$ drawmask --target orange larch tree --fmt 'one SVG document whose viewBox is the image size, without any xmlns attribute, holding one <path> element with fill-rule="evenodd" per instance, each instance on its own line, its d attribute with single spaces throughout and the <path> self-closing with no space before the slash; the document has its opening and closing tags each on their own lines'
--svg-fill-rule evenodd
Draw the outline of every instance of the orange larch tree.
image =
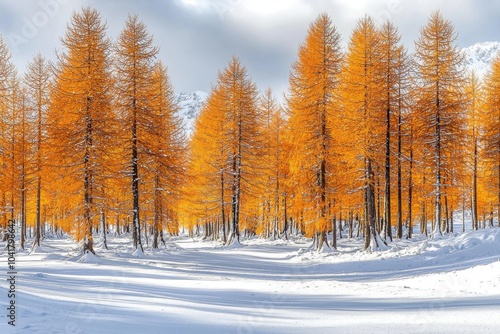
<svg viewBox="0 0 500 334">
<path fill-rule="evenodd" d="M 484 106 L 483 100 L 484 96 L 481 81 L 473 70 L 467 77 L 467 83 L 465 87 L 465 91 L 468 103 L 467 114 L 467 144 L 465 148 L 467 149 L 467 167 L 470 177 L 466 180 L 470 182 L 464 182 L 464 189 L 462 210 L 465 212 L 465 203 L 470 200 L 472 230 L 478 230 L 478 179 L 480 168 L 480 164 L 479 157 L 481 153 L 481 145 L 480 140 L 484 131 L 482 128 L 483 113 L 482 109 Z M 461 232 L 465 232 L 465 227 L 463 224 Z"/>
<path fill-rule="evenodd" d="M 195 122 L 195 128 L 190 141 L 188 174 L 183 193 L 191 195 L 183 197 L 183 204 L 185 215 L 185 223 L 191 230 L 197 224 L 202 223 L 205 227 L 205 237 L 216 239 L 221 235 L 222 242 L 227 243 L 228 221 L 228 206 L 230 202 L 228 160 L 228 152 L 224 140 L 227 125 L 225 121 L 223 97 L 221 93 L 221 87 L 215 86 L 211 91 L 205 104 Z"/>
<path fill-rule="evenodd" d="M 228 155 L 227 166 L 230 186 L 229 190 L 231 199 L 230 208 L 231 216 L 231 233 L 228 239 L 228 244 L 240 241 L 240 224 L 245 208 L 242 198 L 246 197 L 255 196 L 255 186 L 251 181 L 257 177 L 258 173 L 255 169 L 260 145 L 259 140 L 261 136 L 259 131 L 260 117 L 257 106 L 257 89 L 248 74 L 246 68 L 242 66 L 238 58 L 233 57 L 225 69 L 219 72 L 217 84 L 220 88 L 221 96 L 223 103 L 224 119 L 226 124 L 224 135 L 224 145 Z"/>
<path fill-rule="evenodd" d="M 486 113 L 484 121 L 485 132 L 484 135 L 484 152 L 489 172 L 486 176 L 492 186 L 490 190 L 495 198 L 497 214 L 497 223 L 500 227 L 500 56 L 497 56 L 493 62 L 490 70 L 485 80 L 485 105 Z M 490 209 L 491 215 L 493 215 L 493 209 Z M 490 221 L 494 220 L 492 216 Z"/>
<path fill-rule="evenodd" d="M 443 201 L 446 194 L 446 189 L 455 186 L 452 164 L 456 157 L 457 152 L 456 147 L 463 143 L 465 97 L 463 92 L 464 82 L 464 57 L 456 45 L 457 35 L 451 22 L 443 18 L 440 12 L 436 11 L 431 16 L 427 25 L 421 29 L 421 34 L 415 45 L 415 56 L 417 77 L 416 81 L 418 94 L 417 103 L 421 112 L 420 119 L 424 130 L 422 133 L 423 137 L 421 141 L 432 154 L 427 162 L 433 171 L 435 226 L 433 234 L 438 236 L 445 228 L 445 223 L 443 219 Z"/>
<path fill-rule="evenodd" d="M 295 192 L 294 196 L 295 214 L 299 214 L 307 224 L 309 234 L 314 236 L 317 250 L 322 249 L 324 245 L 328 245 L 326 234 L 330 227 L 331 217 L 329 213 L 329 206 L 333 204 L 333 194 L 335 186 L 333 154 L 337 148 L 335 144 L 335 130 L 333 126 L 333 118 L 336 112 L 335 93 L 338 83 L 343 54 L 340 45 L 340 36 L 328 15 L 322 14 L 310 25 L 306 41 L 300 47 L 297 60 L 293 65 L 289 80 L 290 86 L 287 101 L 287 107 L 289 114 L 289 126 L 293 145 L 290 161 L 291 178 L 295 179 Z"/>
<path fill-rule="evenodd" d="M 149 190 L 152 205 L 151 216 L 153 235 L 153 248 L 158 248 L 158 241 L 165 243 L 163 236 L 163 227 L 168 225 L 172 229 L 177 223 L 177 208 L 181 193 L 181 187 L 185 173 L 186 147 L 185 138 L 182 126 L 182 121 L 177 115 L 178 108 L 175 102 L 175 96 L 173 87 L 168 76 L 166 67 L 159 61 L 154 68 L 152 80 L 153 99 L 150 101 L 152 110 L 150 117 L 147 118 L 149 131 L 147 139 L 143 141 L 149 153 L 149 172 L 144 171 L 147 176 L 143 179 L 151 181 L 143 186 Z"/>
<path fill-rule="evenodd" d="M 51 75 L 49 62 L 42 57 L 41 54 L 37 54 L 27 66 L 27 71 L 24 77 L 24 83 L 26 87 L 27 101 L 27 106 L 33 115 L 36 135 L 34 149 L 34 178 L 36 195 L 35 231 L 34 246 L 40 246 L 41 229 L 42 189 L 42 180 L 43 168 L 45 164 L 44 144 L 46 135 L 47 119 L 47 111 L 49 103 L 50 84 Z"/>
<path fill-rule="evenodd" d="M 77 226 L 77 239 L 84 240 L 83 251 L 95 253 L 93 245 L 93 227 L 98 213 L 98 204 L 102 197 L 107 162 L 106 162 L 108 147 L 112 142 L 111 124 L 114 118 L 111 107 L 110 87 L 112 83 L 110 71 L 110 41 L 106 36 L 106 26 L 102 21 L 97 10 L 85 6 L 81 11 L 73 14 L 62 42 L 65 49 L 58 57 L 48 116 L 50 120 L 48 131 L 50 143 L 50 152 L 48 152 L 54 172 L 58 177 L 50 180 L 57 183 L 56 187 L 62 195 L 72 197 L 70 212 L 60 208 L 68 215 L 78 222 L 82 222 L 82 226 Z"/>
<path fill-rule="evenodd" d="M 148 169 L 147 159 L 151 152 L 148 151 L 147 143 L 151 140 L 148 126 L 154 113 L 151 103 L 154 94 L 152 87 L 153 76 L 158 49 L 153 44 L 153 38 L 149 33 L 144 23 L 140 22 L 137 16 L 129 16 L 117 42 L 115 53 L 115 66 L 118 95 L 117 102 L 124 130 L 121 135 L 125 151 L 128 156 L 124 161 L 131 181 L 131 191 L 132 230 L 134 247 L 139 251 L 143 251 L 141 236 L 140 203 L 140 186 L 141 174 Z"/>
<path fill-rule="evenodd" d="M 409 59 L 407 56 L 404 48 L 400 42 L 400 35 L 394 25 L 386 21 L 380 29 L 380 53 L 381 70 L 383 74 L 382 89 L 381 93 L 383 96 L 382 104 L 385 111 L 385 162 L 384 167 L 385 171 L 384 176 L 385 181 L 384 190 L 384 216 L 383 214 L 384 225 L 383 229 L 385 236 L 392 240 L 391 205 L 391 174 L 392 166 L 391 161 L 396 159 L 397 175 L 396 183 L 397 189 L 397 213 L 396 217 L 397 229 L 397 237 L 401 239 L 403 235 L 402 192 L 402 163 L 403 157 L 402 153 L 403 137 L 402 117 L 405 110 L 405 96 L 407 92 L 408 72 L 408 65 Z M 396 137 L 396 145 L 394 143 L 393 137 Z M 396 150 L 392 147 L 396 146 Z"/>
<path fill-rule="evenodd" d="M 260 161 L 262 190 L 261 200 L 262 213 L 263 233 L 268 239 L 271 235 L 273 239 L 277 237 L 283 232 L 286 238 L 286 220 L 284 216 L 286 202 L 283 198 L 284 194 L 284 179 L 286 175 L 286 163 L 284 153 L 284 131 L 286 125 L 282 108 L 281 108 L 269 87 L 260 98 L 260 106 L 262 117 L 261 133 L 262 135 L 262 152 Z M 280 221 L 283 221 L 283 229 L 280 229 Z"/>
<path fill-rule="evenodd" d="M 383 71 L 382 62 L 381 34 L 370 17 L 365 17 L 359 21 L 351 36 L 343 74 L 342 90 L 344 119 L 349 122 L 349 130 L 353 137 L 353 148 L 357 153 L 357 158 L 359 169 L 363 173 L 357 177 L 363 181 L 364 213 L 364 234 L 365 240 L 364 249 L 381 247 L 384 242 L 380 237 L 377 227 L 377 212 L 375 194 L 376 189 L 375 170 L 380 170 L 384 164 L 385 150 L 381 149 L 386 147 L 386 130 L 387 106 L 387 93 L 391 93 L 387 84 L 387 69 Z M 383 91 L 385 81 L 387 89 Z"/>
<path fill-rule="evenodd" d="M 12 58 L 7 46 L 4 41 L 2 35 L 0 35 L 0 165 L 5 166 L 7 162 L 6 160 L 8 155 L 9 145 L 7 133 L 8 131 L 8 123 L 7 121 L 11 104 L 9 104 L 12 91 L 11 83 L 12 83 L 11 77 L 17 74 L 16 73 L 15 67 L 12 62 Z M 2 240 L 7 240 L 7 237 L 8 205 L 7 199 L 8 187 L 7 173 L 2 171 L 0 174 L 0 211 L 2 231 Z"/>
</svg>

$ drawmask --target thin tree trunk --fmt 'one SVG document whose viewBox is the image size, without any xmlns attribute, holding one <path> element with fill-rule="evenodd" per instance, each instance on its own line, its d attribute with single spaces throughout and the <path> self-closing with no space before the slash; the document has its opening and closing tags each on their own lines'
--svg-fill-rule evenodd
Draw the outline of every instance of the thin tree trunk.
<svg viewBox="0 0 500 334">
<path fill-rule="evenodd" d="M 103 244 L 106 250 L 108 249 L 107 242 L 107 235 L 106 222 L 106 218 L 104 210 L 101 207 L 101 232 Z"/>
<path fill-rule="evenodd" d="M 143 251 L 143 248 L 141 240 L 140 214 L 139 195 L 139 183 L 138 160 L 137 133 L 137 102 L 134 96 L 133 105 L 133 112 L 132 135 L 132 171 L 131 175 L 132 179 L 133 210 L 133 218 L 132 223 L 134 248 Z M 134 95 L 136 90 L 134 86 Z"/>
<path fill-rule="evenodd" d="M 93 143 L 93 128 L 92 119 L 90 114 L 92 98 L 88 96 L 87 101 L 86 114 L 85 118 L 86 124 L 85 145 L 84 160 L 84 197 L 85 203 L 84 216 L 85 232 L 86 232 L 83 252 L 85 253 L 89 251 L 95 254 L 93 247 L 92 224 L 91 208 L 93 204 L 92 191 L 92 187 L 93 177 L 92 172 L 91 151 Z"/>
<path fill-rule="evenodd" d="M 403 218 L 402 207 L 402 122 L 401 109 L 398 115 L 398 143 L 397 166 L 397 238 L 401 239 L 403 235 L 403 226 L 402 222 Z"/>
<path fill-rule="evenodd" d="M 35 234 L 35 238 L 34 242 L 33 247 L 40 246 L 41 226 L 41 183 L 42 179 L 41 172 L 41 164 L 42 166 L 41 158 L 42 136 L 42 95 L 40 86 L 38 90 L 37 113 L 37 123 L 36 162 L 36 185 L 36 211 Z"/>
<path fill-rule="evenodd" d="M 353 212 L 351 211 L 349 211 L 349 215 L 348 219 L 349 219 L 348 226 L 349 232 L 348 230 L 349 239 L 352 239 L 353 237 Z"/>
<path fill-rule="evenodd" d="M 413 148 L 412 144 L 413 136 L 413 130 L 411 130 L 410 139 L 410 144 L 409 163 L 409 167 L 408 190 L 408 231 L 407 238 L 412 238 L 413 231 L 412 212 L 412 207 L 413 185 Z"/>
<path fill-rule="evenodd" d="M 477 149 L 477 139 L 475 139 L 474 142 L 474 151 L 473 172 L 473 179 L 472 200 L 472 224 L 473 230 L 477 230 L 478 228 L 478 223 L 477 202 L 477 157 L 478 153 Z"/>
<path fill-rule="evenodd" d="M 500 227 L 500 146 L 499 144 L 498 151 L 498 160 L 499 164 L 498 169 L 498 187 L 497 192 L 498 190 L 497 199 L 497 226 Z"/>
<path fill-rule="evenodd" d="M 337 245 L 336 226 L 337 222 L 336 221 L 336 215 L 334 215 L 334 217 L 332 219 L 332 245 L 333 249 L 337 249 Z"/>
<path fill-rule="evenodd" d="M 120 218 L 118 214 L 116 214 L 116 235 L 120 235 L 121 233 L 120 228 L 121 230 L 120 222 Z"/>
<path fill-rule="evenodd" d="M 442 180 L 441 171 L 441 128 L 440 111 L 439 92 L 437 92 L 436 103 L 435 131 L 435 136 L 434 140 L 436 141 L 435 146 L 436 144 L 434 155 L 435 163 L 436 165 L 435 178 L 435 227 L 433 233 L 433 235 L 439 234 L 440 235 L 442 234 L 440 226 L 442 214 L 441 209 L 441 184 Z"/>
<path fill-rule="evenodd" d="M 25 124 L 25 116 L 26 112 L 25 105 L 25 99 L 23 96 L 22 124 L 22 154 L 21 161 L 22 159 L 21 174 L 21 229 L 20 246 L 23 250 L 25 248 L 26 230 L 26 169 L 26 149 L 25 145 L 26 139 L 25 137 L 26 133 Z"/>
<path fill-rule="evenodd" d="M 390 122 L 389 91 L 387 92 L 388 96 L 386 112 L 386 127 L 385 150 L 385 197 L 384 202 L 385 206 L 384 210 L 385 214 L 384 221 L 385 219 L 385 233 L 390 239 L 392 242 L 392 235 L 391 212 L 391 180 L 390 173 L 391 175 L 390 152 Z M 398 133 L 398 150 L 399 148 L 399 139 L 400 137 Z M 398 238 L 400 238 L 399 235 L 399 229 L 398 232 Z M 398 160 L 399 158 L 399 150 L 398 152 Z M 398 131 L 400 127 L 398 124 Z M 399 168 L 399 162 L 398 165 Z"/>
<path fill-rule="evenodd" d="M 449 215 L 448 198 L 446 194 L 444 196 L 445 214 L 445 220 L 443 225 L 442 226 L 442 232 L 449 233 Z"/>
<path fill-rule="evenodd" d="M 282 235 L 283 234 L 286 240 L 288 240 L 288 225 L 287 206 L 287 196 L 286 192 L 284 196 L 283 211 L 284 218 L 283 229 Z"/>
<path fill-rule="evenodd" d="M 340 211 L 339 216 L 339 221 L 338 230 L 339 234 L 338 235 L 339 239 L 342 239 L 342 230 L 343 232 L 342 223 L 342 211 Z"/>
<path fill-rule="evenodd" d="M 453 228 L 454 222 L 454 217 L 453 219 L 454 210 L 452 209 L 450 209 L 450 226 L 449 231 L 452 235 L 454 232 L 454 226 Z"/>
<path fill-rule="evenodd" d="M 377 231 L 381 231 L 383 228 L 384 232 L 384 236 L 388 236 L 392 233 L 387 231 L 387 226 L 385 221 L 382 221 L 381 215 L 381 211 L 380 207 L 381 207 L 380 183 L 380 179 L 377 175 L 376 179 L 377 185 L 375 189 L 374 187 L 374 196 L 376 199 L 376 213 L 375 211 L 376 219 L 376 227 Z"/>
<path fill-rule="evenodd" d="M 373 183 L 374 181 L 374 175 L 372 167 L 371 159 L 367 157 L 366 162 L 365 178 L 366 186 L 365 184 L 366 209 L 365 218 L 366 216 L 365 227 L 365 233 L 364 237 L 365 239 L 364 248 L 365 250 L 369 248 L 372 241 L 375 243 L 372 247 L 377 248 L 379 247 L 377 239 L 376 218 L 375 195 L 375 191 Z"/>
<path fill-rule="evenodd" d="M 154 193 L 153 224 L 153 239 L 152 248 L 157 250 L 158 246 L 158 241 L 160 226 L 161 204 L 160 191 L 159 176 L 155 175 Z"/>
<path fill-rule="evenodd" d="M 425 201 L 422 201 L 421 208 L 421 234 L 426 234 L 424 235 L 428 236 L 427 221 L 425 203 Z"/>
</svg>

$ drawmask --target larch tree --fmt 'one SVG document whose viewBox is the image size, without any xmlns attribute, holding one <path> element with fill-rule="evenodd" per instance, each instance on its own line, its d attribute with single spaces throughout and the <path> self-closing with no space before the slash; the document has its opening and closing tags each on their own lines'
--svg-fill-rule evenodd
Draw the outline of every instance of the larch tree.
<svg viewBox="0 0 500 334">
<path fill-rule="evenodd" d="M 430 17 L 427 25 L 421 29 L 419 38 L 415 43 L 415 59 L 417 76 L 416 81 L 418 94 L 417 103 L 422 112 L 420 119 L 424 129 L 422 143 L 432 154 L 432 160 L 428 162 L 433 173 L 435 225 L 433 235 L 440 235 L 444 227 L 443 216 L 443 202 L 447 186 L 451 188 L 453 178 L 451 165 L 458 148 L 463 142 L 465 98 L 463 91 L 464 83 L 464 57 L 456 44 L 457 35 L 451 22 L 442 17 L 440 11 L 435 11 Z"/>
<path fill-rule="evenodd" d="M 358 177 L 363 180 L 364 214 L 364 236 L 365 240 L 364 249 L 381 247 L 384 242 L 380 237 L 377 227 L 377 212 L 375 194 L 376 189 L 375 168 L 384 164 L 385 150 L 380 148 L 386 148 L 386 127 L 387 107 L 387 94 L 390 90 L 384 91 L 384 82 L 387 83 L 387 70 L 384 71 L 382 65 L 381 36 L 370 16 L 359 20 L 351 36 L 344 66 L 342 88 L 344 118 L 350 123 L 349 129 L 353 136 L 354 149 L 358 153 L 359 169 L 363 174 Z"/>
<path fill-rule="evenodd" d="M 123 139 L 128 156 L 126 160 L 129 177 L 131 181 L 132 213 L 132 230 L 134 247 L 142 252 L 140 209 L 140 187 L 141 174 L 147 166 L 141 160 L 149 155 L 147 145 L 149 133 L 148 120 L 154 112 L 151 103 L 153 96 L 152 82 L 158 50 L 153 44 L 153 38 L 149 33 L 144 23 L 139 20 L 137 16 L 129 16 L 121 33 L 118 38 L 115 53 L 115 66 L 118 95 L 118 106 L 121 118 L 124 126 Z"/>
<path fill-rule="evenodd" d="M 257 106 L 257 88 L 249 76 L 245 67 L 240 64 L 239 58 L 233 57 L 229 62 L 225 69 L 219 72 L 217 84 L 220 88 L 221 98 L 223 102 L 224 120 L 226 124 L 224 130 L 224 144 L 228 157 L 227 163 L 230 187 L 231 234 L 228 239 L 228 244 L 240 241 L 240 225 L 242 214 L 242 197 L 255 195 L 255 188 L 251 181 L 256 178 L 257 172 L 255 168 L 258 155 L 260 133 L 259 129 L 260 117 Z"/>
<path fill-rule="evenodd" d="M 20 124 L 19 124 L 17 149 L 20 155 L 19 164 L 19 178 L 20 200 L 20 226 L 21 230 L 20 243 L 20 247 L 24 250 L 27 235 L 28 211 L 28 204 L 29 186 L 31 182 L 31 163 L 30 163 L 32 156 L 31 152 L 32 140 L 32 129 L 30 119 L 30 110 L 27 105 L 27 101 L 25 88 L 22 86 L 19 93 L 19 104 Z"/>
<path fill-rule="evenodd" d="M 186 197 L 182 200 L 187 221 L 205 224 L 205 237 L 217 238 L 220 232 L 222 242 L 227 243 L 228 221 L 229 215 L 227 211 L 230 200 L 229 195 L 228 152 L 224 140 L 227 125 L 225 121 L 223 96 L 220 87 L 214 86 L 211 91 L 195 123 L 195 128 L 190 141 L 188 174 L 183 193 L 191 195 Z"/>
<path fill-rule="evenodd" d="M 194 190 L 193 205 L 190 210 L 192 219 L 203 222 L 208 229 L 215 226 L 217 231 L 222 230 L 223 238 L 226 244 L 239 243 L 241 216 L 250 217 L 250 214 L 243 209 L 251 210 L 250 205 L 242 203 L 244 198 L 257 197 L 255 181 L 258 177 L 258 153 L 260 149 L 260 118 L 257 102 L 257 91 L 256 87 L 237 58 L 233 57 L 226 68 L 219 72 L 217 83 L 213 88 L 196 122 L 195 130 L 191 139 L 191 147 L 189 171 L 189 183 L 186 187 L 186 191 Z M 226 237 L 226 222 L 230 223 L 228 227 L 230 234 Z M 185 205 L 189 205 L 190 201 L 186 201 Z"/>
<path fill-rule="evenodd" d="M 285 200 L 281 206 L 283 196 L 284 182 L 284 175 L 286 174 L 283 148 L 284 142 L 283 137 L 286 124 L 281 106 L 279 104 L 269 87 L 260 98 L 259 104 L 261 109 L 262 119 L 261 131 L 262 137 L 262 158 L 260 162 L 262 172 L 260 173 L 262 177 L 262 214 L 263 232 L 268 239 L 271 235 L 273 239 L 283 233 L 286 238 L 286 222 L 283 218 L 281 213 L 283 210 L 282 206 L 287 205 Z M 280 221 L 284 221 L 283 229 L 280 230 Z"/>
<path fill-rule="evenodd" d="M 115 119 L 112 113 L 110 90 L 112 83 L 110 71 L 110 41 L 106 36 L 106 26 L 102 21 L 97 10 L 85 6 L 80 12 L 74 12 L 62 41 L 65 50 L 58 57 L 58 62 L 55 72 L 48 117 L 50 121 L 48 132 L 51 146 L 50 151 L 51 163 L 62 180 L 51 180 L 58 183 L 58 187 L 65 196 L 73 196 L 71 214 L 83 222 L 83 226 L 77 226 L 77 238 L 84 241 L 82 251 L 95 253 L 93 245 L 93 231 L 94 221 L 98 214 L 98 203 L 102 198 L 103 185 L 106 174 L 106 160 L 112 136 L 110 123 Z M 72 184 L 75 185 L 75 193 L 69 193 Z"/>
<path fill-rule="evenodd" d="M 303 198 L 302 204 L 306 206 L 302 208 L 302 214 L 307 222 L 315 239 L 317 249 L 321 250 L 324 245 L 328 246 L 326 234 L 330 227 L 329 207 L 333 201 L 332 193 L 335 188 L 334 170 L 332 153 L 335 149 L 335 133 L 333 125 L 333 119 L 336 113 L 335 92 L 338 84 L 343 55 L 341 51 L 340 36 L 327 14 L 322 14 L 310 25 L 305 42 L 299 48 L 298 59 L 293 65 L 289 80 L 290 84 L 287 105 L 293 145 L 291 158 L 292 172 L 291 177 L 297 180 L 296 195 Z"/>
<path fill-rule="evenodd" d="M 19 77 L 15 68 L 8 79 L 7 88 L 7 98 L 2 120 L 4 124 L 4 128 L 2 133 L 2 137 L 4 144 L 2 173 L 4 178 L 4 194 L 6 202 L 5 213 L 10 220 L 14 220 L 21 215 L 21 223 L 23 223 L 21 197 L 21 180 L 22 178 L 21 171 L 24 160 L 24 156 L 25 151 L 21 151 L 20 143 L 22 142 L 23 119 L 24 113 L 22 106 L 23 93 Z"/>
<path fill-rule="evenodd" d="M 480 141 L 483 131 L 482 126 L 483 114 L 483 98 L 484 96 L 481 82 L 474 70 L 468 75 L 465 90 L 468 102 L 467 115 L 467 144 L 468 166 L 471 176 L 471 182 L 465 185 L 466 190 L 471 187 L 470 191 L 464 192 L 470 196 L 472 229 L 478 230 L 478 183 L 479 169 Z M 465 227 L 464 225 L 461 232 L 465 232 Z M 465 195 L 462 202 L 467 200 Z M 461 208 L 465 211 L 465 205 Z"/>
<path fill-rule="evenodd" d="M 43 167 L 45 165 L 44 152 L 44 144 L 46 135 L 47 119 L 47 110 L 49 105 L 50 81 L 51 75 L 49 62 L 42 57 L 41 54 L 37 54 L 27 66 L 27 71 L 24 77 L 24 83 L 26 88 L 27 100 L 27 108 L 29 108 L 35 119 L 35 130 L 36 134 L 34 152 L 34 179 L 36 190 L 35 238 L 34 239 L 33 247 L 40 246 L 41 230 L 42 179 Z"/>
<path fill-rule="evenodd" d="M 400 42 L 400 35 L 394 25 L 387 20 L 380 29 L 381 48 L 381 69 L 384 78 L 382 82 L 383 105 L 385 112 L 385 162 L 384 167 L 385 171 L 384 176 L 385 181 L 384 190 L 384 231 L 388 238 L 392 239 L 391 206 L 391 161 L 395 155 L 397 166 L 397 213 L 396 217 L 397 229 L 397 237 L 401 239 L 403 234 L 402 193 L 402 124 L 405 105 L 404 97 L 407 91 L 408 71 L 408 59 L 404 48 Z M 392 139 L 396 134 L 396 150 L 393 149 L 394 144 Z"/>
<path fill-rule="evenodd" d="M 153 207 L 152 211 L 153 233 L 153 248 L 158 248 L 158 239 L 165 244 L 163 236 L 163 227 L 168 223 L 172 224 L 177 220 L 174 214 L 181 194 L 181 186 L 185 170 L 186 148 L 184 133 L 182 127 L 182 121 L 177 115 L 178 108 L 175 102 L 175 94 L 165 66 L 160 62 L 155 65 L 152 80 L 153 97 L 150 107 L 152 111 L 149 118 L 147 118 L 149 131 L 148 141 L 142 140 L 149 154 L 149 175 L 145 178 L 150 180 L 149 188 L 151 189 Z"/>
<path fill-rule="evenodd" d="M 7 46 L 4 41 L 2 35 L 0 35 L 0 163 L 2 166 L 6 166 L 7 153 L 9 148 L 8 137 L 6 136 L 8 128 L 7 122 L 10 105 L 9 103 L 12 91 L 11 85 L 12 81 L 11 78 L 16 72 L 15 67 L 12 62 L 12 58 Z M 0 174 L 0 202 L 2 234 L 2 240 L 7 241 L 7 221 L 8 223 L 7 212 L 8 206 L 7 201 L 8 183 L 6 179 L 7 175 L 2 171 Z"/>
<path fill-rule="evenodd" d="M 485 105 L 486 113 L 484 123 L 485 130 L 484 137 L 484 153 L 487 158 L 490 172 L 487 176 L 491 185 L 494 185 L 491 190 L 496 198 L 497 219 L 497 223 L 500 227 L 500 56 L 497 56 L 493 62 L 490 70 L 485 80 Z M 493 215 L 493 210 L 490 211 Z"/>
</svg>

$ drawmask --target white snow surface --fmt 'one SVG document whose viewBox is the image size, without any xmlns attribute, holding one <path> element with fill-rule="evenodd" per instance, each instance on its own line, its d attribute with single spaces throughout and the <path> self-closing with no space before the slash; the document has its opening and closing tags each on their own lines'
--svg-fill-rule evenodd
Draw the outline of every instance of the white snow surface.
<svg viewBox="0 0 500 334">
<path fill-rule="evenodd" d="M 17 321 L 15 329 L 8 325 L 4 314 L 0 323 L 0 333 L 135 333 L 293 333 L 466 333 L 500 333 L 500 228 L 491 228 L 432 240 L 418 234 L 411 240 L 394 240 L 385 251 L 361 252 L 362 240 L 342 238 L 338 242 L 338 252 L 318 252 L 311 250 L 311 240 L 300 237 L 283 240 L 243 239 L 241 247 L 224 247 L 219 242 L 205 241 L 184 236 L 169 239 L 166 245 L 155 251 L 146 247 L 142 257 L 133 254 L 130 236 L 108 237 L 109 250 L 97 248 L 97 256 L 79 254 L 79 246 L 70 238 L 44 240 L 41 248 L 30 254 L 29 250 L 16 254 L 17 277 L 16 288 Z M 7 295 L 7 281 L 0 280 L 0 297 L 2 312 L 6 315 Z M 2 268 L 5 274 L 7 260 L 4 244 L 0 244 Z"/>
<path fill-rule="evenodd" d="M 500 42 L 481 42 L 462 49 L 462 51 L 465 55 L 467 68 L 475 71 L 479 78 L 483 78 L 489 70 L 492 62 L 496 57 L 499 53 L 500 49 Z"/>
</svg>

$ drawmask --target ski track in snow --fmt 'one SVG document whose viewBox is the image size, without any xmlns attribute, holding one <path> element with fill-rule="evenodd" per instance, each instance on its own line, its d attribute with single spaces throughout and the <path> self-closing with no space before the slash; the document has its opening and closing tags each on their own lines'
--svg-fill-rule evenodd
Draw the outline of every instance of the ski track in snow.
<svg viewBox="0 0 500 334">
<path fill-rule="evenodd" d="M 500 326 L 500 227 L 434 240 L 417 235 L 411 240 L 395 240 L 385 252 L 359 252 L 363 241 L 343 238 L 338 241 L 338 252 L 319 252 L 309 250 L 310 240 L 302 238 L 272 241 L 259 239 L 242 240 L 242 247 L 223 247 L 217 242 L 195 240 L 185 237 L 173 238 L 158 251 L 146 250 L 144 257 L 134 257 L 129 236 L 108 238 L 110 250 L 97 249 L 98 256 L 78 254 L 78 246 L 69 238 L 44 240 L 42 247 L 30 254 L 26 251 L 17 254 L 17 324 L 14 331 L 4 316 L 0 326 L 0 333 L 293 333 L 375 333 L 478 333 L 499 333 Z M 7 302 L 7 282 L 2 278 L 0 291 L 2 310 Z M 7 261 L 3 243 L 1 257 L 2 267 Z"/>
</svg>

